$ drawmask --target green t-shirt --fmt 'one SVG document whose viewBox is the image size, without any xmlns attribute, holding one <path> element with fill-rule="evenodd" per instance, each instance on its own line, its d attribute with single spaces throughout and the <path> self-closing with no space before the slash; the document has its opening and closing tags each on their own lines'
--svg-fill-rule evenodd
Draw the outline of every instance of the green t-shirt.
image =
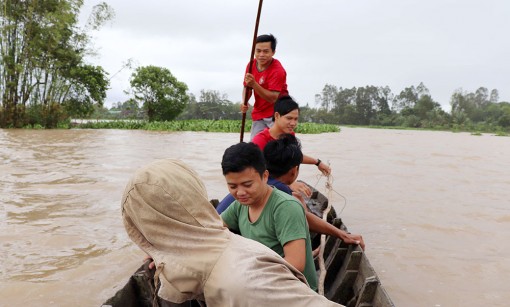
<svg viewBox="0 0 510 307">
<path fill-rule="evenodd" d="M 299 239 L 305 239 L 306 243 L 306 261 L 305 268 L 303 273 L 312 289 L 317 291 L 317 277 L 313 260 L 310 236 L 304 210 L 302 206 L 294 197 L 274 188 L 259 218 L 253 223 L 249 222 L 248 206 L 242 205 L 237 201 L 231 204 L 221 215 L 223 221 L 227 224 L 230 229 L 239 231 L 243 237 L 249 238 L 259 242 L 270 248 L 284 258 L 284 253 L 283 246 L 288 242 Z"/>
</svg>

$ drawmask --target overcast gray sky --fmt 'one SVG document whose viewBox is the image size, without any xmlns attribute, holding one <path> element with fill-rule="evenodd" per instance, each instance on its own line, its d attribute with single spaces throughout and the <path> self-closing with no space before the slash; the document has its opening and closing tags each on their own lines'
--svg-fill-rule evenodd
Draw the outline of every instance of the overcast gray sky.
<svg viewBox="0 0 510 307">
<path fill-rule="evenodd" d="M 368 86 L 389 86 L 395 95 L 405 88 L 423 82 L 429 89 L 433 99 L 449 111 L 450 96 L 459 88 L 472 93 L 481 86 L 499 91 L 500 101 L 510 101 L 510 0 L 360 0 L 356 1 L 338 0 L 264 0 L 258 34 L 271 33 L 277 37 L 278 43 L 275 57 L 281 61 L 288 74 L 287 80 L 290 94 L 302 104 L 315 105 L 315 95 L 320 93 L 326 83 L 345 88 Z M 241 101 L 243 73 L 249 59 L 258 4 L 259 0 L 147 0 L 143 1 L 123 0 L 106 0 L 116 13 L 115 19 L 93 34 L 98 56 L 89 60 L 94 64 L 103 66 L 112 77 L 128 59 L 133 59 L 137 66 L 153 65 L 168 68 L 177 79 L 187 84 L 190 91 L 198 97 L 201 89 L 215 90 L 228 95 L 229 101 Z M 125 69 L 113 77 L 107 99 L 107 106 L 114 102 L 124 101 L 129 97 L 122 92 L 129 88 L 130 70 Z M 88 15 L 92 6 L 101 1 L 86 0 L 81 14 Z"/>
</svg>

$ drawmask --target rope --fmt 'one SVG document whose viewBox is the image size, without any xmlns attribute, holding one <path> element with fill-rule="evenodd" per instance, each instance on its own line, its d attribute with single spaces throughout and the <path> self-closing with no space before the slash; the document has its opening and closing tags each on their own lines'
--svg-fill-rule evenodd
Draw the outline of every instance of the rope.
<svg viewBox="0 0 510 307">
<path fill-rule="evenodd" d="M 320 240 L 319 259 L 319 263 L 320 271 L 318 287 L 319 294 L 324 296 L 324 283 L 326 275 L 326 271 L 324 259 L 324 251 L 325 245 L 326 235 L 322 234 Z M 322 219 L 327 222 L 327 217 L 331 209 L 331 201 L 328 201 L 331 199 L 332 183 L 332 176 L 328 174 L 327 181 L 325 187 L 327 192 L 328 204 L 327 208 L 323 212 Z"/>
<path fill-rule="evenodd" d="M 317 190 L 316 188 L 322 177 L 326 177 L 325 189 L 326 191 L 328 202 L 328 206 L 324 209 L 322 219 L 327 222 L 327 217 L 332 207 L 332 193 L 335 193 L 344 199 L 344 204 L 340 211 L 336 214 L 339 215 L 343 212 L 347 204 L 347 198 L 333 189 L 333 183 L 334 179 L 332 175 L 325 176 L 321 173 L 318 177 L 317 181 L 313 187 Z M 324 284 L 326 275 L 326 271 L 324 257 L 324 251 L 325 247 L 326 235 L 322 234 L 321 236 L 319 254 L 319 264 L 320 272 L 318 284 L 318 293 L 324 296 Z"/>
<path fill-rule="evenodd" d="M 331 200 L 330 196 L 331 196 L 330 192 L 333 192 L 344 200 L 344 203 L 337 215 L 341 214 L 345 208 L 347 204 L 347 198 L 334 189 L 333 188 L 334 177 L 331 174 L 327 176 L 325 176 L 321 173 L 322 174 L 317 175 L 317 180 L 315 184 L 313 185 L 309 185 L 311 186 L 318 191 L 317 187 L 322 178 L 325 177 L 327 178 L 326 187 L 327 192 L 328 190 L 328 200 Z"/>
</svg>

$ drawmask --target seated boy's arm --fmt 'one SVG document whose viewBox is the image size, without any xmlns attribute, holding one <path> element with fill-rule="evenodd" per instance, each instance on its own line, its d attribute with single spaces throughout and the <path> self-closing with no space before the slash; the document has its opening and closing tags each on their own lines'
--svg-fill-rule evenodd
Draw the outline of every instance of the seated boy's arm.
<svg viewBox="0 0 510 307">
<path fill-rule="evenodd" d="M 216 208 L 216 211 L 220 214 L 228 208 L 235 200 L 235 199 L 230 193 L 222 199 L 219 203 Z"/>
<path fill-rule="evenodd" d="M 306 243 L 305 239 L 299 239 L 287 242 L 283 247 L 284 251 L 284 259 L 293 266 L 301 272 L 303 272 L 305 268 L 306 258 Z"/>
<path fill-rule="evenodd" d="M 342 240 L 348 244 L 355 244 L 359 245 L 364 251 L 365 247 L 365 243 L 361 235 L 357 234 L 352 234 L 348 233 L 343 230 L 336 227 L 310 212 L 306 212 L 306 218 L 309 226 L 309 230 L 312 232 L 334 236 Z"/>
<path fill-rule="evenodd" d="M 274 212 L 274 219 L 275 231 L 278 238 L 283 247 L 284 259 L 300 271 L 303 272 L 306 264 L 306 251 L 307 247 L 306 242 L 307 234 L 309 230 L 306 221 L 303 206 L 294 198 L 292 197 L 287 200 L 279 204 Z"/>
<path fill-rule="evenodd" d="M 238 218 L 237 211 L 234 204 L 232 204 L 224 211 L 220 214 L 220 216 L 223 222 L 223 225 L 228 228 L 232 231 L 238 231 L 239 224 L 238 223 Z"/>
</svg>

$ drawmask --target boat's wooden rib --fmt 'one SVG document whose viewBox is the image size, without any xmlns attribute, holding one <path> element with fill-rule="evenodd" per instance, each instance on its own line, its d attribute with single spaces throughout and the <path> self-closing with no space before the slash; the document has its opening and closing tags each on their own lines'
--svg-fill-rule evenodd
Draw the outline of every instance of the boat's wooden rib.
<svg viewBox="0 0 510 307">
<path fill-rule="evenodd" d="M 327 274 L 326 275 L 324 284 L 326 297 L 331 300 L 340 303 L 349 307 L 355 307 L 378 306 L 385 307 L 394 305 L 389 296 L 381 284 L 374 269 L 370 264 L 366 256 L 359 246 L 347 245 L 341 240 L 333 237 L 328 237 L 325 246 L 325 261 Z M 333 224 L 337 227 L 348 231 L 340 219 L 334 218 Z"/>
</svg>

